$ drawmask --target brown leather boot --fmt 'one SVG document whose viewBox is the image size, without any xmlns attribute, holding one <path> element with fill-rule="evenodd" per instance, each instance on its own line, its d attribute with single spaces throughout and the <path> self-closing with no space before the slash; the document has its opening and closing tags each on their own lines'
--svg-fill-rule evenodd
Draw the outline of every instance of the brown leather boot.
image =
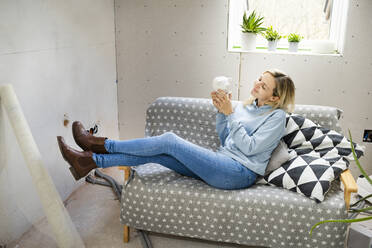
<svg viewBox="0 0 372 248">
<path fill-rule="evenodd" d="M 87 131 L 84 127 L 81 122 L 78 121 L 74 121 L 72 125 L 72 130 L 74 139 L 77 145 L 83 149 L 85 151 L 91 151 L 95 153 L 103 154 L 107 154 L 108 153 L 104 146 L 104 143 L 107 138 L 105 137 L 98 137 L 94 136 Z"/>
<path fill-rule="evenodd" d="M 92 158 L 93 153 L 91 151 L 87 151 L 81 152 L 74 149 L 70 147 L 66 144 L 62 136 L 57 136 L 57 139 L 60 150 L 65 161 L 66 161 L 71 165 L 70 170 L 75 179 L 78 180 L 83 177 L 84 177 L 93 169 L 97 168 L 96 164 Z"/>
</svg>

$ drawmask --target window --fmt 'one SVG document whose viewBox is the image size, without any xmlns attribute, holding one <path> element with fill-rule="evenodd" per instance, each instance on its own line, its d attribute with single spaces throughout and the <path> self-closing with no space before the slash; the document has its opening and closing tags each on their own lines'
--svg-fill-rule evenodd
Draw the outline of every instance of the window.
<svg viewBox="0 0 372 248">
<path fill-rule="evenodd" d="M 240 48 L 241 42 L 240 38 L 242 18 L 245 11 L 247 11 L 247 16 L 254 10 L 264 18 L 263 26 L 266 27 L 272 25 L 274 29 L 279 31 L 282 36 L 293 32 L 301 34 L 304 38 L 300 43 L 299 48 L 306 51 L 310 51 L 312 43 L 316 40 L 327 40 L 335 42 L 335 49 L 340 53 L 342 52 L 344 32 L 346 23 L 347 0 L 254 0 L 230 0 L 229 5 L 229 30 L 228 47 L 229 51 L 238 50 L 236 48 Z M 256 44 L 257 48 L 267 48 L 267 42 L 262 35 L 258 35 Z M 282 48 L 286 49 L 288 46 L 287 38 L 282 38 L 278 44 L 278 48 Z"/>
</svg>

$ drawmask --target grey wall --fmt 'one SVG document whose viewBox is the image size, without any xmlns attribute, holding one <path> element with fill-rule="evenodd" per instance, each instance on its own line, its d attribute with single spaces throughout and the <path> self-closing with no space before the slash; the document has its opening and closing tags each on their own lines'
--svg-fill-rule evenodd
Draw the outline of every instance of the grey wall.
<svg viewBox="0 0 372 248">
<path fill-rule="evenodd" d="M 43 161 L 63 201 L 85 180 L 76 183 L 68 169 L 67 163 L 61 157 L 56 140 L 57 135 L 63 135 L 67 142 L 77 148 L 72 139 L 71 130 L 72 121 L 80 120 L 88 126 L 97 121 L 100 125 L 99 133 L 114 138 L 118 138 L 117 95 L 115 47 L 114 0 L 89 1 L 85 0 L 74 1 L 42 0 L 29 1 L 25 0 L 15 0 L 13 1 L 0 1 L 0 85 L 12 84 L 20 102 L 35 140 L 43 157 Z M 0 114 L 0 245 L 16 239 L 43 215 L 39 200 L 4 110 Z M 65 128 L 63 124 L 64 114 L 71 120 Z"/>
<path fill-rule="evenodd" d="M 226 47 L 228 7 L 226 1 L 166 1 L 160 0 L 148 1 L 116 0 L 117 58 L 118 68 L 119 128 L 121 138 L 144 137 L 145 111 L 148 105 L 159 96 L 175 96 L 208 97 L 211 87 L 211 83 L 214 77 L 220 75 L 231 75 L 234 81 L 238 82 L 240 54 L 227 53 Z M 233 93 L 236 95 L 237 84 Z"/>
<path fill-rule="evenodd" d="M 301 104 L 313 104 L 337 106 L 345 111 L 341 123 L 345 135 L 350 128 L 355 142 L 366 145 L 366 154 L 360 161 L 372 175 L 372 147 L 370 143 L 362 143 L 362 129 L 372 129 L 372 112 L 370 108 L 372 101 L 372 49 L 370 45 L 372 41 L 372 29 L 368 28 L 372 23 L 370 12 L 372 5 L 371 0 L 359 0 L 350 2 L 344 53 L 342 57 L 328 56 L 255 53 L 227 53 L 227 29 L 228 1 L 202 0 L 183 1 L 179 0 L 168 1 L 156 0 L 152 1 L 142 0 L 118 0 L 115 7 L 116 14 L 118 76 L 119 81 L 118 92 L 119 122 L 120 138 L 144 137 L 145 110 L 150 103 L 159 96 L 209 97 L 212 89 L 211 82 L 214 77 L 220 75 L 231 76 L 235 82 L 241 82 L 239 101 L 247 98 L 254 80 L 265 70 L 271 68 L 279 68 L 291 75 L 295 82 L 297 90 L 296 103 Z M 239 85 L 235 85 L 233 98 L 238 99 L 237 90 Z M 352 170 L 355 176 L 360 173 L 354 164 Z"/>
</svg>

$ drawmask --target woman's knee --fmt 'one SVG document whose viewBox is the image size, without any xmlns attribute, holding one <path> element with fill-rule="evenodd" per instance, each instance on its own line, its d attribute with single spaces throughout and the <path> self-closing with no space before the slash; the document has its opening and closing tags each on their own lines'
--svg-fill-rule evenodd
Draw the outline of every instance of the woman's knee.
<svg viewBox="0 0 372 248">
<path fill-rule="evenodd" d="M 173 142 L 174 140 L 178 138 L 178 137 L 175 133 L 171 132 L 166 132 L 161 135 L 161 136 L 164 140 Z"/>
<path fill-rule="evenodd" d="M 172 132 L 166 132 L 162 134 L 158 137 L 161 139 L 161 145 L 162 145 L 165 152 L 169 154 L 169 152 L 175 144 L 178 137 L 177 135 Z"/>
</svg>

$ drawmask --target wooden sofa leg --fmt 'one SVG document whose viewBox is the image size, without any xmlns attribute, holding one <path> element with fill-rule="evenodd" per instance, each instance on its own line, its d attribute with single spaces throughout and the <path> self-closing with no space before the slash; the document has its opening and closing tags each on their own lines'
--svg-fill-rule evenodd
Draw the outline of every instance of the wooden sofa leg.
<svg viewBox="0 0 372 248">
<path fill-rule="evenodd" d="M 126 226 L 125 224 L 124 229 L 124 240 L 123 238 L 124 243 L 128 243 L 129 241 L 129 235 L 130 231 L 129 230 L 129 226 Z"/>
<path fill-rule="evenodd" d="M 124 181 L 125 183 L 128 179 L 130 175 L 130 167 L 128 166 L 119 166 L 119 170 L 124 170 Z M 129 235 L 130 233 L 129 226 L 124 225 L 123 239 L 124 243 L 128 243 L 129 241 Z"/>
</svg>

